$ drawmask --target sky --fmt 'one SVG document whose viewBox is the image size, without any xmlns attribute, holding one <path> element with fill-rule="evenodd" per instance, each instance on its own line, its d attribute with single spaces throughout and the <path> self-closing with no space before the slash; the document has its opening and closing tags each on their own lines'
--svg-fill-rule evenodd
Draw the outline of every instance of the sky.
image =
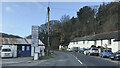
<svg viewBox="0 0 120 68">
<path fill-rule="evenodd" d="M 3 2 L 2 5 L 2 24 L 1 22 L 0 27 L 2 27 L 2 33 L 12 34 L 14 35 L 18 35 L 22 37 L 25 37 L 31 34 L 32 25 L 35 25 L 40 26 L 40 25 L 45 23 L 46 21 L 47 23 L 47 7 L 49 4 L 50 8 L 50 20 L 60 20 L 61 16 L 65 15 L 69 15 L 71 17 L 77 17 L 77 13 L 81 7 L 82 8 L 84 6 L 89 6 L 94 7 L 94 5 L 100 6 L 99 5 L 103 3 L 101 2 Z"/>
</svg>

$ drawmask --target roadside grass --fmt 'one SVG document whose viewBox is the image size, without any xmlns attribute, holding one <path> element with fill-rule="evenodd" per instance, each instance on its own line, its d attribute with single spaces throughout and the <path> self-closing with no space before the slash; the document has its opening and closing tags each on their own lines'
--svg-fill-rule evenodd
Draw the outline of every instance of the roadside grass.
<svg viewBox="0 0 120 68">
<path fill-rule="evenodd" d="M 56 56 L 56 54 L 52 52 L 52 53 L 49 54 L 49 57 L 47 52 L 46 54 L 45 52 L 45 56 L 41 56 L 40 59 L 40 60 L 45 59 L 55 58 Z"/>
</svg>

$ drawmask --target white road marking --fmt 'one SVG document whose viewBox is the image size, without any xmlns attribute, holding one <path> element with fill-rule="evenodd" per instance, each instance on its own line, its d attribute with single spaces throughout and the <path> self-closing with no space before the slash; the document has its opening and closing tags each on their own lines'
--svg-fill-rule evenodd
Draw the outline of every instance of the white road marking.
<svg viewBox="0 0 120 68">
<path fill-rule="evenodd" d="M 81 64 L 83 64 L 77 57 L 72 54 L 71 55 Z"/>
</svg>

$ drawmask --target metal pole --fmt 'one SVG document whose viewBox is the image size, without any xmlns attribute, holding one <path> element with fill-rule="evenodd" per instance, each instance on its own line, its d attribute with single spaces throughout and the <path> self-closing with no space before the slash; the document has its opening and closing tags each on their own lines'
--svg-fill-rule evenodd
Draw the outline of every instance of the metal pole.
<svg viewBox="0 0 120 68">
<path fill-rule="evenodd" d="M 48 9 L 48 57 L 49 55 L 49 49 L 50 45 L 49 40 L 49 13 L 50 9 L 48 5 L 47 11 Z"/>
</svg>

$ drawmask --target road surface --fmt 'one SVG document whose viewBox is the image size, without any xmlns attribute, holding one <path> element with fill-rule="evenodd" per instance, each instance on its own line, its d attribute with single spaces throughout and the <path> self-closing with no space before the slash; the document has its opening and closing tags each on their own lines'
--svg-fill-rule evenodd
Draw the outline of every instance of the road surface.
<svg viewBox="0 0 120 68">
<path fill-rule="evenodd" d="M 59 51 L 55 51 L 56 55 L 56 57 L 51 59 L 46 60 L 42 60 L 32 61 L 33 60 L 30 61 L 18 63 L 4 63 L 1 65 L 6 66 L 85 66 L 87 68 L 87 66 L 119 66 L 120 64 L 118 62 L 120 61 L 112 61 L 108 59 L 107 60 L 99 57 L 91 56 L 87 56 L 79 53 L 73 52 L 67 52 Z"/>
</svg>

